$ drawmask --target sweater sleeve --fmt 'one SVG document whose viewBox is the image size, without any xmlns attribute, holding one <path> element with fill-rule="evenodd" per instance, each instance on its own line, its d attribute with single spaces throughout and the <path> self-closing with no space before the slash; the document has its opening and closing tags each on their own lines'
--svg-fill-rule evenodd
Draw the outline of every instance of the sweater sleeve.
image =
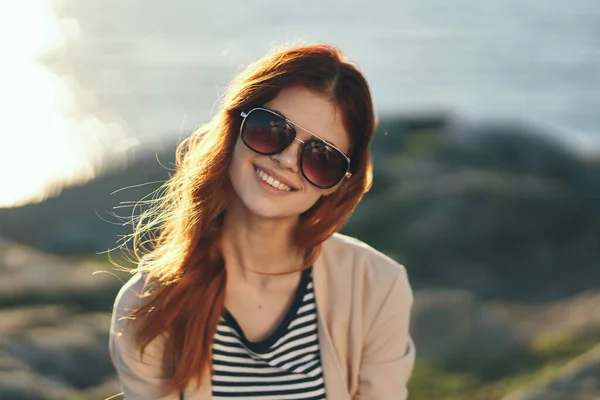
<svg viewBox="0 0 600 400">
<path fill-rule="evenodd" d="M 408 280 L 405 269 L 401 267 L 388 293 L 374 318 L 371 326 L 366 333 L 361 364 L 359 372 L 359 382 L 358 391 L 352 400 L 405 400 L 408 396 L 407 383 L 411 376 L 415 360 L 415 347 L 409 333 L 409 325 L 413 296 Z"/>
<path fill-rule="evenodd" d="M 161 397 L 161 391 L 166 381 L 162 371 L 163 338 L 159 337 L 151 342 L 145 349 L 142 357 L 139 349 L 134 340 L 134 334 L 128 316 L 140 303 L 140 294 L 143 289 L 144 282 L 142 274 L 138 273 L 131 278 L 120 290 L 115 300 L 111 321 L 109 335 L 109 350 L 112 362 L 116 370 L 118 378 L 122 388 L 125 400 L 178 400 L 177 394 Z"/>
</svg>

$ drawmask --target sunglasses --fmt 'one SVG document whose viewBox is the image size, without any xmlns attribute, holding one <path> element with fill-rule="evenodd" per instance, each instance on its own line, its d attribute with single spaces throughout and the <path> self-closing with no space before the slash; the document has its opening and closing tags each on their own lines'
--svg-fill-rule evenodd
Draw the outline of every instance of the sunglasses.
<svg viewBox="0 0 600 400">
<path fill-rule="evenodd" d="M 241 113 L 243 119 L 240 129 L 240 136 L 243 143 L 251 150 L 259 154 L 268 156 L 280 153 L 296 141 L 302 144 L 299 160 L 300 170 L 305 179 L 313 185 L 321 189 L 328 189 L 339 183 L 343 178 L 352 176 L 350 169 L 350 158 L 335 146 L 312 134 L 313 138 L 306 140 L 299 139 L 293 125 L 299 126 L 275 112 L 264 108 L 258 107 Z"/>
</svg>

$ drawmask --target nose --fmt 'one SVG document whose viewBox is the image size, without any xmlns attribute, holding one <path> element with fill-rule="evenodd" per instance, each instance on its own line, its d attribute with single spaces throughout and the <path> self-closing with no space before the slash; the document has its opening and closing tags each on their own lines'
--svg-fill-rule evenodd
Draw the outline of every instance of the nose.
<svg viewBox="0 0 600 400">
<path fill-rule="evenodd" d="M 304 142 L 300 139 L 294 137 L 294 141 L 285 149 L 283 151 L 272 156 L 272 158 L 278 162 L 282 167 L 290 170 L 294 172 L 294 173 L 298 172 L 299 152 L 301 147 Z"/>
</svg>

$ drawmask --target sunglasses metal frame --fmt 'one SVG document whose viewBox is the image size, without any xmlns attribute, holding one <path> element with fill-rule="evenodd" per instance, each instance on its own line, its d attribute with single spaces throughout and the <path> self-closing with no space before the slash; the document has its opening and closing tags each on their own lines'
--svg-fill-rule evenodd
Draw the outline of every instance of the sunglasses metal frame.
<svg viewBox="0 0 600 400">
<path fill-rule="evenodd" d="M 243 140 L 243 129 L 245 125 L 245 119 L 254 111 L 259 110 L 267 112 L 280 118 L 288 124 L 294 133 L 294 139 L 282 149 L 274 153 L 264 153 L 257 151 L 246 143 L 244 139 L 242 142 L 253 151 L 259 154 L 266 155 L 272 155 L 280 153 L 290 146 L 295 141 L 299 141 L 304 147 L 308 143 L 315 141 L 319 141 L 324 143 L 338 152 L 347 160 L 347 169 L 345 173 L 335 184 L 328 186 L 317 185 L 306 176 L 300 162 L 299 164 L 304 178 L 313 185 L 322 189 L 327 189 L 336 185 L 345 178 L 349 178 L 353 175 L 350 171 L 351 159 L 342 151 L 334 145 L 304 128 L 298 124 L 288 119 L 276 112 L 263 107 L 255 107 L 247 111 L 242 111 L 241 115 L 243 119 L 240 128 L 240 136 Z M 316 139 L 303 140 L 297 137 L 297 130 L 293 127 L 297 127 L 308 133 Z M 299 156 L 301 159 L 302 155 Z"/>
</svg>

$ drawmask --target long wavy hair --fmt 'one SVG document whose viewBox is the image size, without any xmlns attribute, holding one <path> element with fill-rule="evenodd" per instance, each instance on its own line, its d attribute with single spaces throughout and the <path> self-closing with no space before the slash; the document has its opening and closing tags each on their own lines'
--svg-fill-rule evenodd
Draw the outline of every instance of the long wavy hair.
<svg viewBox="0 0 600 400">
<path fill-rule="evenodd" d="M 163 390 L 165 394 L 182 391 L 193 381 L 198 387 L 212 369 L 211 356 L 212 341 L 223 309 L 226 278 L 225 264 L 219 245 L 223 216 L 233 192 L 228 170 L 241 123 L 241 111 L 265 104 L 276 96 L 285 87 L 302 86 L 334 102 L 341 112 L 344 126 L 350 137 L 351 178 L 344 179 L 337 191 L 328 196 L 321 197 L 312 208 L 300 215 L 295 237 L 296 247 L 305 254 L 304 268 L 310 266 L 319 254 L 322 242 L 341 229 L 372 183 L 372 169 L 370 143 L 376 123 L 370 91 L 366 80 L 355 65 L 347 61 L 340 50 L 330 45 L 305 45 L 274 51 L 248 67 L 232 81 L 223 98 L 219 112 L 211 121 L 194 132 L 177 147 L 174 173 L 162 187 L 159 196 L 148 209 L 136 217 L 132 236 L 134 253 L 139 264 L 135 271 L 143 273 L 146 281 L 141 304 L 131 315 L 135 330 L 135 338 L 142 356 L 145 348 L 155 339 L 164 340 L 163 373 L 169 378 Z"/>
</svg>

